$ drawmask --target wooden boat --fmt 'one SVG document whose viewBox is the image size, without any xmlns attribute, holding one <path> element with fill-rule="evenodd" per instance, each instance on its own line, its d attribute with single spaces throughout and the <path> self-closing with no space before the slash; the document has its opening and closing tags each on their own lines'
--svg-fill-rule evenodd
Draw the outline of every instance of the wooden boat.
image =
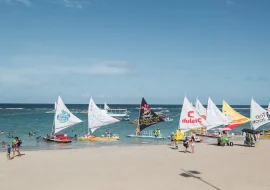
<svg viewBox="0 0 270 190">
<path fill-rule="evenodd" d="M 88 111 L 88 133 L 86 133 L 86 135 L 82 137 L 78 137 L 78 140 L 83 141 L 115 141 L 119 140 L 119 136 L 115 134 L 111 135 L 110 134 L 107 130 L 106 132 L 109 134 L 102 135 L 101 137 L 98 137 L 94 135 L 93 134 L 95 130 L 103 126 L 109 125 L 114 123 L 119 122 L 119 120 L 111 116 L 107 113 L 100 109 L 95 103 L 91 97 L 89 104 Z M 90 136 L 90 132 L 91 130 L 91 134 Z"/>
<path fill-rule="evenodd" d="M 154 134 L 151 131 L 147 133 L 142 133 L 143 130 L 148 127 L 152 125 L 157 124 L 161 122 L 164 122 L 164 120 L 153 111 L 147 103 L 143 97 L 140 106 L 138 120 L 136 132 L 135 134 L 131 134 L 127 135 L 127 137 L 132 138 L 139 138 L 158 139 L 165 139 L 165 137 L 161 134 L 159 129 L 158 128 Z"/>
<path fill-rule="evenodd" d="M 64 137 L 64 134 L 58 134 L 57 133 L 56 138 L 54 138 L 44 137 L 44 140 L 48 142 L 64 143 L 70 143 L 73 141 L 68 137 Z"/>
<path fill-rule="evenodd" d="M 52 128 L 52 134 L 55 134 L 50 137 L 50 135 L 48 135 L 43 139 L 47 142 L 66 143 L 70 143 L 72 142 L 70 138 L 69 137 L 65 137 L 64 134 L 57 134 L 58 133 L 61 131 L 74 125 L 82 122 L 82 120 L 81 120 L 71 113 L 64 103 L 60 96 L 58 96 L 58 101 L 56 105 L 55 103 L 56 108 L 53 125 Z"/>
</svg>

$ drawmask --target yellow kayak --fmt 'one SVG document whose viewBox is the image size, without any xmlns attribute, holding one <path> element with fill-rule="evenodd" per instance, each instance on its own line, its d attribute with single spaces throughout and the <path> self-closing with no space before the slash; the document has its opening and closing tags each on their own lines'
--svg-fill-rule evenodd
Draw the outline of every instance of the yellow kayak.
<svg viewBox="0 0 270 190">
<path fill-rule="evenodd" d="M 119 140 L 119 137 L 117 136 L 113 137 L 78 137 L 78 140 L 83 141 L 115 141 Z"/>
</svg>

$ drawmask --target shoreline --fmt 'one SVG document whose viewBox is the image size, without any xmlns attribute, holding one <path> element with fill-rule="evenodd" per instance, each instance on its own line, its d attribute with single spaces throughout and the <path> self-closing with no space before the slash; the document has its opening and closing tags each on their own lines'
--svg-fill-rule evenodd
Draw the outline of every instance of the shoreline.
<svg viewBox="0 0 270 190">
<path fill-rule="evenodd" d="M 106 147 L 131 147 L 152 146 L 169 146 L 167 145 L 171 143 L 169 139 L 158 140 L 157 139 L 158 143 L 155 143 L 156 140 L 153 140 L 145 139 L 150 141 L 146 142 L 136 143 L 123 143 L 113 144 L 112 142 L 100 141 L 84 141 L 92 143 L 92 144 L 85 145 L 87 144 L 74 145 L 62 143 L 59 143 L 47 142 L 49 147 L 44 146 L 44 145 L 39 147 L 37 146 L 21 146 L 20 149 L 22 151 L 29 151 L 33 152 L 38 151 L 45 151 L 49 150 L 53 151 L 62 150 L 69 150 L 88 149 Z M 210 141 L 208 137 L 208 141 L 196 142 L 196 144 L 217 144 L 216 141 L 218 140 L 214 139 L 210 139 Z M 243 143 L 242 136 L 237 136 L 230 139 L 234 142 L 240 143 Z M 0 150 L 0 154 L 6 152 L 6 148 L 3 149 L 1 146 Z M 178 143 L 181 147 L 183 143 L 184 142 L 180 141 Z M 263 141 L 268 139 L 262 139 L 259 141 Z M 46 143 L 45 141 L 41 143 Z M 54 147 L 54 146 L 58 146 L 59 147 Z M 97 144 L 100 143 L 102 144 Z"/>
</svg>

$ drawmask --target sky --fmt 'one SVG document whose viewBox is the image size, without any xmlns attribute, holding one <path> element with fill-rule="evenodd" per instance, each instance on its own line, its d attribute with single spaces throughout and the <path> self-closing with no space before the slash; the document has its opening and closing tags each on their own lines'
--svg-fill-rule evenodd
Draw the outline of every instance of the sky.
<svg viewBox="0 0 270 190">
<path fill-rule="evenodd" d="M 258 103 L 265 105 L 270 101 L 270 80 L 269 76 L 270 56 L 270 0 L 135 0 L 17 0 L 0 0 L 0 103 L 54 103 L 60 94 L 65 103 L 88 103 L 91 96 L 97 104 L 105 101 L 109 104 L 139 104 L 143 96 L 149 104 L 182 104 L 185 94 L 193 103 L 197 96 L 204 105 L 209 95 L 216 104 L 221 104 L 223 99 L 230 104 L 242 104 L 249 105 L 252 96 Z"/>
</svg>

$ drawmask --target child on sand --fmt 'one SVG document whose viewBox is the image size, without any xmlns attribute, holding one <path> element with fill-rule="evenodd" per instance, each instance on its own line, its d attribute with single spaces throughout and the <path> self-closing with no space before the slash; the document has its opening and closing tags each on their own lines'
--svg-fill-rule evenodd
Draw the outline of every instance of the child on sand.
<svg viewBox="0 0 270 190">
<path fill-rule="evenodd" d="M 11 149 L 10 145 L 7 145 L 7 155 L 6 153 L 7 160 L 8 160 L 12 159 L 10 157 Z"/>
</svg>

